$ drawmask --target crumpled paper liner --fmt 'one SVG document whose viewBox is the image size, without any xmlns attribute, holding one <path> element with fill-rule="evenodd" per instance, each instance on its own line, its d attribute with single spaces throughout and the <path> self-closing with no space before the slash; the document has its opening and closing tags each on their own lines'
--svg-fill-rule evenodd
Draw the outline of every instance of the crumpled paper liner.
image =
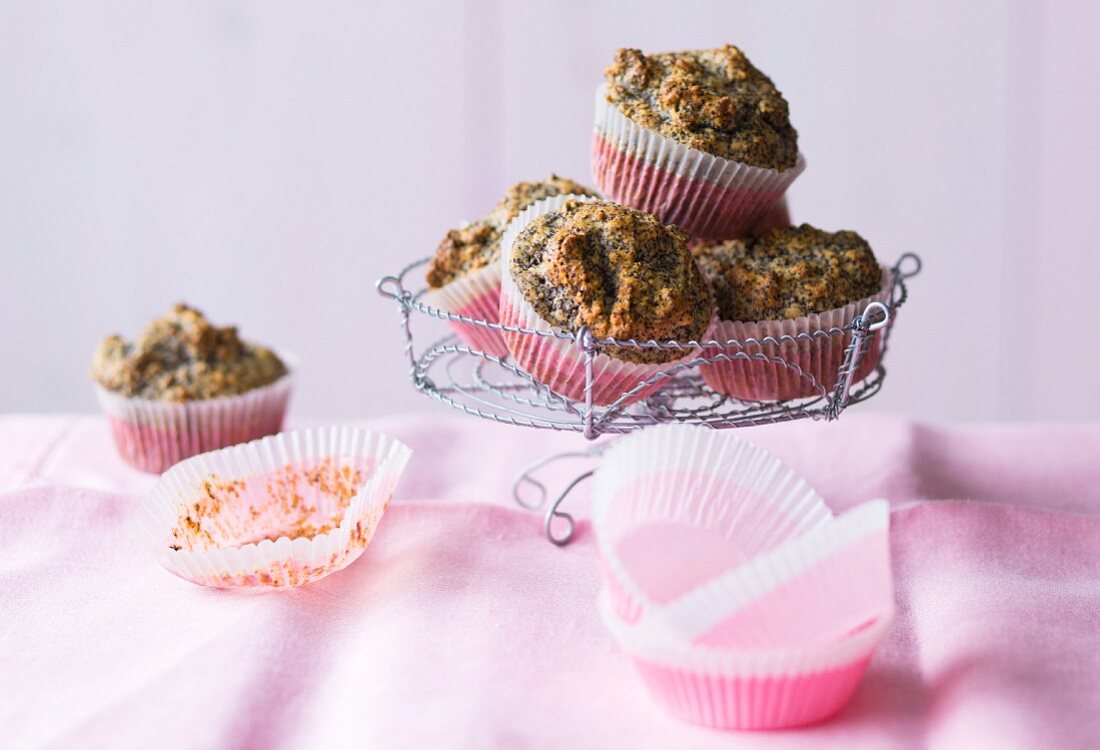
<svg viewBox="0 0 1100 750">
<path fill-rule="evenodd" d="M 216 587 L 296 586 L 320 579 L 347 566 L 363 552 L 373 536 L 411 453 L 405 445 L 384 435 L 352 427 L 327 427 L 280 434 L 193 457 L 168 470 L 151 490 L 138 519 L 141 535 L 158 561 L 172 573 L 197 584 Z"/>
</svg>

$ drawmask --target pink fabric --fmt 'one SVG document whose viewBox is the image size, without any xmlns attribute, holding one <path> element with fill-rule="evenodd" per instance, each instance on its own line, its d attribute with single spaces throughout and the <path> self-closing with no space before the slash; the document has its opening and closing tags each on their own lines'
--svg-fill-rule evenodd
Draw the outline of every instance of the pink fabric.
<svg viewBox="0 0 1100 750">
<path fill-rule="evenodd" d="M 832 425 L 804 423 L 743 432 L 807 475 L 836 509 L 882 494 L 903 505 L 893 515 L 892 539 L 899 615 L 851 702 L 834 720 L 808 730 L 731 736 L 681 723 L 655 706 L 634 670 L 603 629 L 595 605 L 600 579 L 589 525 L 581 522 L 576 543 L 559 550 L 542 540 L 540 518 L 512 507 L 507 484 L 517 468 L 551 451 L 581 447 L 578 437 L 517 430 L 437 415 L 379 421 L 371 425 L 407 442 L 415 452 L 394 504 L 364 555 L 344 571 L 303 589 L 258 594 L 211 591 L 187 583 L 162 570 L 128 539 L 127 524 L 152 478 L 122 465 L 100 418 L 0 417 L 0 722 L 4 746 L 217 747 L 770 747 L 1089 747 L 1100 732 L 1100 475 L 1100 427 L 1020 427 L 935 429 L 888 418 L 851 415 Z M 553 486 L 581 467 L 576 464 L 545 472 Z M 583 496 L 569 502 L 583 516 Z M 920 497 L 945 500 L 908 505 Z"/>
</svg>

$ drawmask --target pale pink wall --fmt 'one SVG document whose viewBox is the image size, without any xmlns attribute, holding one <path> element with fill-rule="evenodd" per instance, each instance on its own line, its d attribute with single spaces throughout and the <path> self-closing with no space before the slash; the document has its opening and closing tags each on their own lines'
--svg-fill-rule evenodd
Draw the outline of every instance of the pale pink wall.
<svg viewBox="0 0 1100 750">
<path fill-rule="evenodd" d="M 747 2 L 467 3 L 7 3 L 0 9 L 0 411 L 93 409 L 84 374 L 94 340 L 110 330 L 129 331 L 176 299 L 187 298 L 252 335 L 298 351 L 305 361 L 297 413 L 346 417 L 436 407 L 407 386 L 394 310 L 373 292 L 374 279 L 431 250 L 449 224 L 485 210 L 509 182 L 555 171 L 586 180 L 593 89 L 617 45 L 661 49 L 738 42 L 787 94 L 810 166 L 790 194 L 796 217 L 830 228 L 857 228 L 885 259 L 915 249 L 927 262 L 895 334 L 885 392 L 865 406 L 938 419 L 1097 418 L 1100 406 L 1089 387 L 1099 366 L 1093 297 L 1100 260 L 1088 241 L 1100 162 L 1100 106 L 1092 92 L 1100 58 L 1089 33 L 1100 26 L 1098 5 L 1086 2 L 1002 3 Z"/>
</svg>

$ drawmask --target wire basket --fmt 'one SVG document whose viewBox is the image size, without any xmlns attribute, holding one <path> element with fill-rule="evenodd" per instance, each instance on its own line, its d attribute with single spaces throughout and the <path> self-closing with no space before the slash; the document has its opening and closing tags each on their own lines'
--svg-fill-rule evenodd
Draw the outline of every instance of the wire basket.
<svg viewBox="0 0 1100 750">
<path fill-rule="evenodd" d="M 430 262 L 428 258 L 412 263 L 395 276 L 385 276 L 376 284 L 379 293 L 398 303 L 413 386 L 422 393 L 467 414 L 509 425 L 577 432 L 591 440 L 605 434 L 622 434 L 657 423 L 681 422 L 723 429 L 806 419 L 833 420 L 848 406 L 867 400 L 879 392 L 886 374 L 883 362 L 896 314 L 907 298 L 906 281 L 921 271 L 920 257 L 907 252 L 892 266 L 890 291 L 885 302 L 872 301 L 847 325 L 774 338 L 713 341 L 662 342 L 595 338 L 586 326 L 575 332 L 554 330 L 544 331 L 503 325 L 445 311 L 420 301 L 427 290 L 420 283 L 415 290 L 407 287 L 407 277 Z M 553 337 L 571 342 L 584 355 L 585 369 L 584 401 L 558 394 L 523 370 L 509 357 L 497 357 L 463 343 L 453 331 L 418 351 L 417 329 L 421 323 L 432 319 L 531 336 Z M 699 372 L 700 365 L 738 360 L 761 360 L 795 373 L 814 395 L 786 401 L 746 401 L 719 394 L 706 385 Z M 615 349 L 656 349 L 692 356 L 668 365 L 606 406 L 595 405 L 592 396 L 597 376 L 592 365 L 598 353 Z M 833 388 L 826 388 L 813 374 L 774 352 L 803 340 L 840 336 L 848 340 Z M 880 362 L 866 378 L 854 382 L 871 336 L 881 332 Z M 656 393 L 642 399 L 637 396 L 661 383 Z"/>
</svg>

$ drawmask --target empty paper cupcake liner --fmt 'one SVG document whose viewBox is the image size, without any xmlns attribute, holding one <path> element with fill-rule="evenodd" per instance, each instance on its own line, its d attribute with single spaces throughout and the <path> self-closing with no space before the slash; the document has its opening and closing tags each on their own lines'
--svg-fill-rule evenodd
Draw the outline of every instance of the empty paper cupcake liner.
<svg viewBox="0 0 1100 750">
<path fill-rule="evenodd" d="M 446 312 L 492 323 L 499 323 L 501 267 L 496 262 L 454 280 L 440 288 L 427 291 L 421 299 L 423 303 Z M 507 349 L 500 330 L 452 320 L 449 323 L 463 342 L 472 348 L 499 358 L 507 356 Z"/>
<path fill-rule="evenodd" d="M 802 648 L 762 651 L 758 650 L 735 650 L 654 640 L 650 635 L 621 621 L 606 597 L 601 597 L 600 611 L 606 628 L 630 657 L 652 697 L 672 715 L 685 721 L 717 729 L 756 730 L 788 728 L 812 724 L 833 716 L 847 704 L 858 687 L 874 650 L 888 629 L 894 613 L 890 607 L 842 639 Z"/>
<path fill-rule="evenodd" d="M 779 401 L 820 395 L 833 392 L 837 384 L 846 349 L 853 339 L 851 331 L 827 335 L 812 335 L 831 328 L 844 329 L 873 302 L 888 303 L 893 279 L 891 270 L 883 267 L 880 292 L 836 309 L 795 319 L 752 322 L 719 321 L 714 339 L 720 342 L 739 341 L 744 346 L 722 349 L 706 348 L 705 357 L 724 355 L 729 358 L 700 365 L 700 373 L 709 387 L 721 394 L 749 401 Z M 883 329 L 867 335 L 862 356 L 851 380 L 853 385 L 876 370 L 881 357 Z M 803 338 L 779 341 L 782 336 Z"/>
<path fill-rule="evenodd" d="M 643 625 L 678 641 L 725 648 L 765 650 L 834 642 L 887 611 L 893 600 L 889 547 L 889 507 L 885 499 L 867 502 L 708 581 L 666 605 L 655 607 Z"/>
<path fill-rule="evenodd" d="M 690 425 L 661 425 L 621 438 L 608 448 L 594 477 L 592 489 L 592 521 L 615 609 L 626 622 L 634 622 L 655 606 L 664 604 L 714 577 L 832 520 L 832 514 L 819 495 L 803 480 L 770 453 L 727 433 Z"/>
<path fill-rule="evenodd" d="M 95 383 L 95 391 L 102 410 L 108 421 L 119 455 L 130 465 L 146 472 L 160 473 L 177 463 L 194 455 L 278 433 L 282 428 L 293 386 L 297 359 L 286 352 L 278 352 L 289 372 L 271 384 L 237 395 L 177 403 L 122 396 Z"/>
<path fill-rule="evenodd" d="M 601 607 L 608 629 L 633 660 L 652 695 L 676 717 L 708 726 L 731 729 L 781 728 L 812 723 L 834 714 L 850 699 L 893 614 L 888 528 L 889 510 L 886 501 L 868 502 L 835 519 L 818 495 L 777 459 L 732 435 L 696 426 L 662 425 L 622 438 L 607 449 L 594 479 L 592 521 L 606 581 Z"/>
<path fill-rule="evenodd" d="M 586 357 L 578 343 L 540 318 L 533 307 L 523 296 L 511 276 L 509 264 L 514 242 L 519 233 L 537 218 L 560 208 L 566 200 L 593 201 L 599 199 L 573 196 L 555 196 L 538 202 L 527 208 L 509 224 L 502 237 L 502 275 L 500 319 L 508 327 L 539 331 L 546 335 L 505 330 L 504 337 L 513 358 L 520 367 L 560 396 L 576 401 L 585 401 L 586 371 Z M 646 364 L 627 362 L 600 352 L 593 359 L 593 404 L 604 406 L 620 401 L 624 405 L 643 399 L 660 388 L 669 377 L 668 371 L 696 356 L 698 349 L 676 360 L 658 364 Z"/>
<path fill-rule="evenodd" d="M 196 584 L 215 587 L 295 586 L 318 580 L 354 561 L 371 541 L 411 452 L 405 445 L 384 435 L 352 427 L 331 427 L 284 433 L 184 460 L 163 475 L 153 488 L 138 517 L 142 537 L 160 563 L 172 573 Z"/>
<path fill-rule="evenodd" d="M 805 161 L 800 154 L 795 166 L 785 170 L 756 167 L 715 156 L 689 147 L 633 122 L 605 99 L 606 86 L 600 86 L 596 96 L 596 118 L 592 149 L 592 175 L 598 190 L 612 200 L 654 214 L 666 223 L 681 227 L 694 237 L 713 239 L 731 239 L 748 235 L 764 217 L 805 167 Z"/>
</svg>

